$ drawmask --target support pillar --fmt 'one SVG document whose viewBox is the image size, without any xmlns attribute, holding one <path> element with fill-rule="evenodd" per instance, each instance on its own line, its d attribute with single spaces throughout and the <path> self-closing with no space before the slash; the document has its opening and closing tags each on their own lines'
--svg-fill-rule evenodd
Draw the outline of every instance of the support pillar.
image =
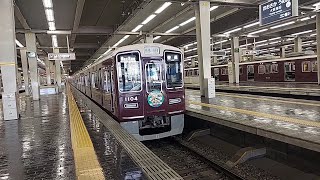
<svg viewBox="0 0 320 180">
<path fill-rule="evenodd" d="M 231 46 L 232 60 L 233 66 L 231 67 L 234 67 L 233 72 L 234 72 L 233 75 L 233 82 L 236 82 L 234 83 L 239 84 L 239 68 L 240 56 L 239 41 L 239 37 L 233 37 L 232 40 Z"/>
<path fill-rule="evenodd" d="M 280 54 L 281 52 L 280 56 L 281 58 L 285 58 L 285 48 L 286 50 L 285 46 L 282 46 L 280 49 Z"/>
<path fill-rule="evenodd" d="M 19 118 L 19 97 L 18 99 L 19 94 L 17 86 L 17 67 L 16 69 L 17 63 L 15 38 L 15 28 L 14 9 L 13 0 L 0 0 L 0 15 L 1 19 L 0 24 L 0 60 L 3 89 L 2 98 L 3 108 L 3 112 L 4 120 L 11 120 Z"/>
<path fill-rule="evenodd" d="M 301 37 L 296 37 L 294 40 L 294 52 L 302 52 L 302 41 Z"/>
<path fill-rule="evenodd" d="M 45 57 L 45 61 L 46 71 L 46 78 L 47 86 L 51 85 L 51 79 L 50 64 L 50 60 L 49 62 L 48 57 Z"/>
<path fill-rule="evenodd" d="M 21 62 L 22 64 L 23 76 L 25 88 L 25 92 L 28 97 L 30 95 L 30 91 L 29 86 L 30 88 L 29 77 L 29 72 L 27 56 L 27 51 L 24 47 L 24 49 L 20 49 Z"/>
<path fill-rule="evenodd" d="M 40 92 L 38 78 L 38 69 L 37 58 L 36 49 L 37 51 L 36 44 L 36 37 L 34 33 L 26 33 L 25 35 L 28 59 L 30 75 L 31 82 L 32 96 L 34 101 L 36 101 L 40 100 Z M 34 52 L 35 56 L 31 56 Z"/>
<path fill-rule="evenodd" d="M 61 89 L 62 91 L 61 86 L 62 82 L 61 81 L 61 71 L 60 62 L 59 60 L 55 60 L 55 78 L 56 82 L 55 80 L 56 85 L 55 83 L 56 87 L 56 92 L 58 93 L 62 92 Z M 59 53 L 59 49 L 54 49 L 53 52 L 55 53 Z"/>
<path fill-rule="evenodd" d="M 205 83 L 205 79 L 207 79 L 211 78 L 211 66 L 207 64 L 211 64 L 210 49 L 210 2 L 206 1 L 202 1 L 200 0 L 198 5 L 197 3 L 195 6 L 196 28 L 197 44 L 198 59 L 199 75 L 199 81 L 201 96 L 204 96 L 208 94 L 208 87 L 204 86 L 208 83 Z"/>
<path fill-rule="evenodd" d="M 319 6 L 315 9 L 317 9 L 316 18 L 316 30 L 317 34 L 316 38 L 317 42 L 317 73 L 318 81 L 318 85 L 320 85 L 320 6 L 318 5 Z"/>
</svg>

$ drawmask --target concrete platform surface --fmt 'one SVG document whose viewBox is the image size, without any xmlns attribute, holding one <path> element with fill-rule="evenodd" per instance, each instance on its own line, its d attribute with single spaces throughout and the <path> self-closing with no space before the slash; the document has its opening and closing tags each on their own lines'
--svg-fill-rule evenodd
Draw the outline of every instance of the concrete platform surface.
<svg viewBox="0 0 320 180">
<path fill-rule="evenodd" d="M 226 82 L 216 82 L 216 89 L 221 91 L 225 90 L 232 91 L 246 92 L 265 93 L 274 94 L 293 95 L 317 96 L 316 97 L 320 96 L 320 86 L 316 84 L 309 84 L 290 82 L 242 82 L 239 84 L 230 84 Z M 185 84 L 186 88 L 199 89 L 199 85 L 197 84 Z"/>
<path fill-rule="evenodd" d="M 250 95 L 227 93 L 217 93 L 217 97 L 212 99 L 206 99 L 200 97 L 199 91 L 195 90 L 186 90 L 187 107 L 187 114 L 195 117 L 244 131 L 291 144 L 320 152 L 320 102 L 316 101 L 302 100 L 282 98 L 276 98 Z"/>
</svg>

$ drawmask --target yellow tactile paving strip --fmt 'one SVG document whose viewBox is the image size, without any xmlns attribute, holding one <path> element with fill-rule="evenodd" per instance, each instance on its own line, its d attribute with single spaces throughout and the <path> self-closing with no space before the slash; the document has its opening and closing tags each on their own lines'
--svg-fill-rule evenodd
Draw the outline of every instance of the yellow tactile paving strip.
<svg viewBox="0 0 320 180">
<path fill-rule="evenodd" d="M 244 114 L 252 116 L 255 116 L 275 120 L 287 122 L 301 125 L 306 126 L 311 126 L 320 128 L 320 123 L 315 121 L 310 121 L 306 120 L 298 119 L 282 116 L 265 113 L 258 112 L 254 111 L 247 110 L 235 108 L 222 106 L 211 104 L 204 103 L 192 101 L 188 101 L 189 104 L 197 105 L 220 110 L 227 111 Z"/>
<path fill-rule="evenodd" d="M 91 140 L 87 130 L 85 126 L 79 110 L 75 100 L 68 84 L 67 90 L 70 120 L 71 138 L 74 155 L 75 164 L 76 168 L 76 175 L 78 180 L 104 180 L 105 178 L 98 160 Z"/>
<path fill-rule="evenodd" d="M 217 95 L 229 97 L 241 98 L 246 99 L 250 99 L 262 101 L 268 101 L 281 103 L 290 104 L 304 105 L 313 106 L 319 106 L 320 108 L 320 104 L 315 103 L 299 102 L 295 101 L 291 101 L 279 100 L 270 98 L 266 98 L 258 97 L 260 98 L 250 96 L 246 96 L 232 95 L 225 93 L 217 93 Z"/>
</svg>

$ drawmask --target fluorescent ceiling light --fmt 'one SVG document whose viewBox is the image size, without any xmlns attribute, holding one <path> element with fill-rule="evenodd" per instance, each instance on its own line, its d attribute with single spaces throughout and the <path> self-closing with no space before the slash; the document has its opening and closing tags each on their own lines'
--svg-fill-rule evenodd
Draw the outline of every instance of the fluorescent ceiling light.
<svg viewBox="0 0 320 180">
<path fill-rule="evenodd" d="M 113 47 L 116 47 L 129 37 L 131 35 L 127 35 L 125 36 L 121 39 L 115 44 L 114 43 Z"/>
<path fill-rule="evenodd" d="M 315 33 L 313 34 L 309 35 L 311 36 L 316 36 L 318 34 Z"/>
<path fill-rule="evenodd" d="M 125 36 L 121 39 L 125 39 L 124 40 L 128 38 L 130 35 L 127 35 Z"/>
<path fill-rule="evenodd" d="M 255 26 L 260 24 L 259 20 L 258 22 L 252 23 L 244 26 L 244 28 L 247 28 Z"/>
<path fill-rule="evenodd" d="M 169 33 L 179 28 L 179 26 L 176 26 L 166 31 L 165 33 Z"/>
<path fill-rule="evenodd" d="M 269 29 L 263 29 L 249 33 L 249 35 L 257 34 L 263 32 L 267 31 Z"/>
<path fill-rule="evenodd" d="M 254 42 L 257 44 L 267 42 L 267 40 L 263 40 L 261 41 Z"/>
<path fill-rule="evenodd" d="M 144 26 L 142 25 L 138 25 L 138 26 L 134 28 L 131 32 L 136 32 Z"/>
<path fill-rule="evenodd" d="M 42 0 L 43 4 L 44 7 L 47 8 L 53 8 L 52 0 Z"/>
<path fill-rule="evenodd" d="M 224 40 L 214 43 L 215 45 L 229 41 L 227 40 Z"/>
<path fill-rule="evenodd" d="M 151 21 L 155 16 L 156 18 L 156 15 L 154 14 L 152 14 L 144 20 L 141 24 L 145 25 L 146 24 Z"/>
<path fill-rule="evenodd" d="M 274 29 L 285 26 L 290 25 L 295 23 L 296 22 L 292 21 L 290 22 L 289 22 L 281 24 L 274 26 L 273 26 L 269 29 Z"/>
<path fill-rule="evenodd" d="M 52 43 L 53 47 L 58 47 L 57 36 L 55 35 L 50 36 L 52 37 Z"/>
<path fill-rule="evenodd" d="M 218 6 L 212 6 L 210 9 L 210 11 L 212 11 L 218 8 Z"/>
<path fill-rule="evenodd" d="M 180 26 L 183 26 L 195 20 L 197 18 L 193 17 L 180 24 Z"/>
<path fill-rule="evenodd" d="M 275 41 L 273 42 L 268 43 L 270 44 L 276 44 L 280 42 L 281 41 Z"/>
<path fill-rule="evenodd" d="M 314 7 L 318 7 L 316 6 L 320 5 L 320 2 L 313 4 Z"/>
<path fill-rule="evenodd" d="M 268 40 L 271 41 L 276 40 L 282 38 L 280 37 L 275 37 L 277 38 L 272 38 Z"/>
<path fill-rule="evenodd" d="M 20 48 L 25 47 L 20 43 L 21 42 L 16 39 L 15 41 L 16 45 L 20 47 Z"/>
<path fill-rule="evenodd" d="M 189 52 L 197 50 L 197 48 L 193 48 L 195 49 L 186 50 L 185 52 Z"/>
<path fill-rule="evenodd" d="M 55 31 L 56 30 L 55 23 L 56 22 L 48 22 L 49 30 L 51 31 Z"/>
<path fill-rule="evenodd" d="M 267 43 L 263 44 L 256 45 L 256 47 L 265 46 L 269 44 Z"/>
<path fill-rule="evenodd" d="M 230 34 L 241 30 L 243 28 L 237 28 L 235 29 L 234 29 L 224 33 L 225 34 Z"/>
<path fill-rule="evenodd" d="M 312 31 L 313 30 L 309 30 L 300 32 L 296 33 L 290 35 L 292 36 L 301 35 L 302 34 L 311 33 Z"/>
<path fill-rule="evenodd" d="M 165 2 L 162 6 L 155 11 L 156 14 L 158 14 L 162 12 L 163 11 L 173 3 L 170 2 Z"/>
<path fill-rule="evenodd" d="M 54 21 L 54 13 L 52 9 L 46 9 L 45 11 L 46 17 L 48 22 L 53 21 Z"/>
<path fill-rule="evenodd" d="M 157 36 L 153 38 L 153 40 L 157 40 L 157 39 L 161 38 L 161 36 Z"/>
<path fill-rule="evenodd" d="M 301 18 L 300 21 L 305 21 L 311 19 L 310 17 L 303 17 L 305 18 Z"/>
</svg>

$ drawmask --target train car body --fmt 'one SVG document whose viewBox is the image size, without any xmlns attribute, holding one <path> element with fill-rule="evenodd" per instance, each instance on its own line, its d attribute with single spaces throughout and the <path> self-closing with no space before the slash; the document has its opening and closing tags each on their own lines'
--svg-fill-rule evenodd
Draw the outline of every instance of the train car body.
<svg viewBox="0 0 320 180">
<path fill-rule="evenodd" d="M 312 55 L 308 56 L 304 56 L 287 58 L 279 59 L 266 60 L 247 62 L 243 62 L 239 64 L 239 80 L 242 82 L 248 82 L 252 81 L 261 82 L 303 82 L 308 83 L 317 82 L 317 59 L 316 55 Z M 229 81 L 229 68 L 227 64 L 223 65 L 218 65 L 212 66 L 211 70 L 212 76 L 216 78 L 217 81 Z M 186 78 L 185 77 L 186 82 L 192 83 L 198 74 L 198 68 L 190 68 L 185 70 Z"/>
<path fill-rule="evenodd" d="M 184 125 L 185 97 L 184 93 L 183 66 L 183 55 L 180 49 L 170 46 L 152 43 L 154 44 L 139 44 L 126 46 L 118 48 L 105 58 L 74 75 L 74 86 L 104 108 L 115 116 L 123 128 L 140 140 L 149 140 L 162 138 L 175 135 L 182 133 Z"/>
</svg>

